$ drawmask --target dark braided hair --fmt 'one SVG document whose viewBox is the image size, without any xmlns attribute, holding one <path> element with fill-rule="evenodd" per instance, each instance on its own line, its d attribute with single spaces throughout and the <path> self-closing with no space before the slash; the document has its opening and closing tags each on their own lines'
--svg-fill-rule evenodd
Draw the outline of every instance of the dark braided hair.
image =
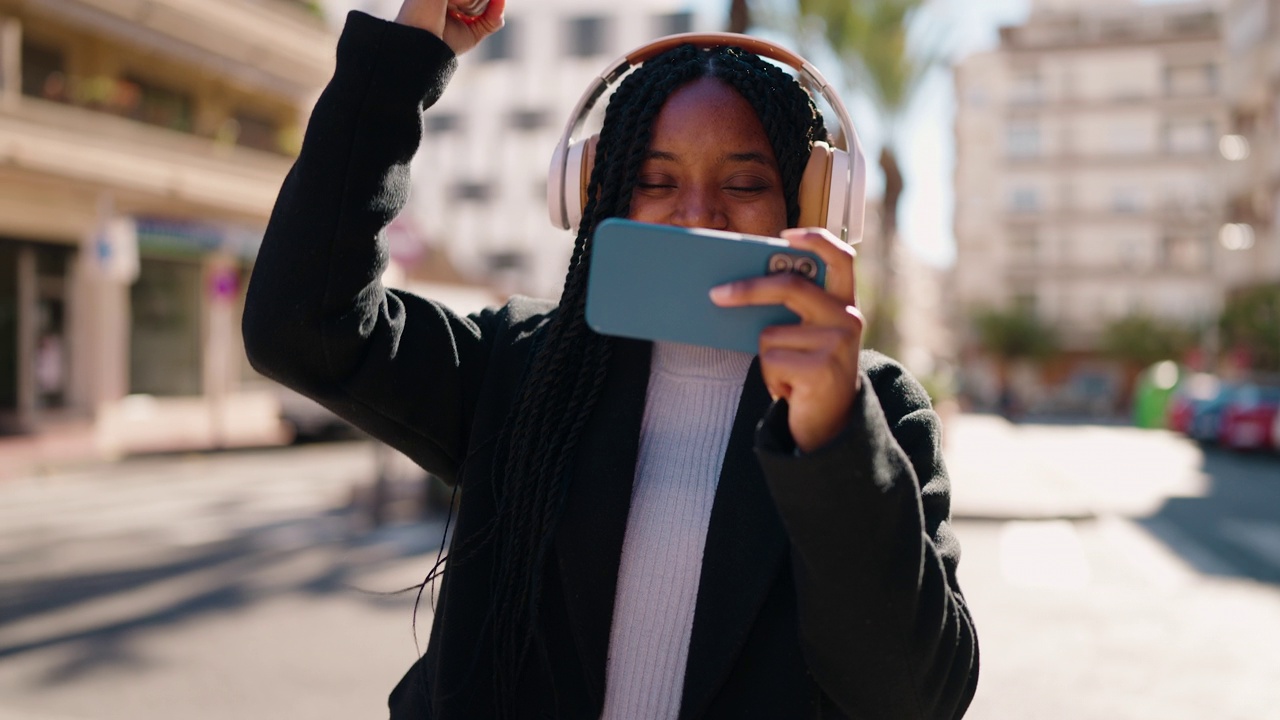
<svg viewBox="0 0 1280 720">
<path fill-rule="evenodd" d="M 570 479 L 569 469 L 583 431 L 604 386 L 612 341 L 588 329 L 584 315 L 587 271 L 591 256 L 591 235 L 597 223 L 606 218 L 628 216 L 633 189 L 648 148 L 653 123 L 670 94 L 698 78 L 714 77 L 733 87 L 748 101 L 759 117 L 779 165 L 789 226 L 799 219 L 798 186 L 814 141 L 826 139 L 826 129 L 812 99 L 792 76 L 748 51 L 730 47 L 700 49 L 685 44 L 651 59 L 620 82 L 608 105 L 590 179 L 588 197 L 558 308 L 545 326 L 516 401 L 510 412 L 497 448 L 497 517 L 490 536 L 496 554 L 490 617 L 493 642 L 496 700 L 499 717 L 513 717 L 518 706 L 517 687 L 521 673 L 535 648 L 545 664 L 545 650 L 537 629 L 542 576 Z"/>
</svg>

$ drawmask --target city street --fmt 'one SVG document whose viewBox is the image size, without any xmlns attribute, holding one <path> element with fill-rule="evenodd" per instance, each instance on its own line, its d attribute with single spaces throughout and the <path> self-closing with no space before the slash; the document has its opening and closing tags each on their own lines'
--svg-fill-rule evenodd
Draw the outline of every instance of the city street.
<svg viewBox="0 0 1280 720">
<path fill-rule="evenodd" d="M 444 530 L 443 515 L 372 529 L 352 500 L 366 495 L 377 464 L 371 444 L 351 440 L 262 451 L 141 457 L 101 468 L 84 468 L 0 482 L 0 720 L 307 718 L 316 720 L 384 717 L 385 695 L 414 658 L 413 593 L 392 592 L 418 583 L 435 558 Z M 1009 423 L 994 416 L 962 415 L 949 421 L 946 448 L 953 479 L 955 523 L 965 552 L 959 575 L 977 620 L 982 646 L 982 681 L 969 718 L 992 720 L 1280 719 L 1280 456 L 1246 456 L 1205 449 L 1167 432 L 1095 425 Z M 432 614 L 425 595 L 417 612 L 417 638 L 424 645 Z M 401 468 L 397 488 L 408 495 L 417 481 Z"/>
</svg>

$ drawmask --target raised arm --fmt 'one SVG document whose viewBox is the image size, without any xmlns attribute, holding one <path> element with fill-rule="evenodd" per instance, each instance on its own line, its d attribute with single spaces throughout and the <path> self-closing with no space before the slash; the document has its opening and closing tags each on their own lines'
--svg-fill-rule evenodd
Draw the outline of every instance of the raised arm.
<svg viewBox="0 0 1280 720">
<path fill-rule="evenodd" d="M 949 482 L 942 459 L 939 422 L 922 387 L 893 361 L 864 350 L 862 382 L 846 428 L 835 440 L 811 453 L 797 453 L 787 430 L 785 403 L 779 403 L 762 425 L 756 442 L 769 487 L 790 538 L 804 650 L 810 669 L 827 694 L 851 717 L 957 719 L 972 700 L 978 677 L 978 644 L 973 622 L 955 577 L 960 549 L 949 523 Z"/>
<path fill-rule="evenodd" d="M 463 455 L 470 416 L 489 354 L 490 337 L 502 321 L 499 312 L 463 319 L 438 304 L 383 287 L 380 280 L 389 258 L 384 228 L 404 206 L 409 194 L 409 165 L 421 142 L 422 112 L 439 98 L 456 65 L 455 49 L 423 26 L 432 8 L 447 27 L 442 33 L 465 49 L 501 25 L 502 0 L 495 0 L 482 22 L 469 25 L 445 17 L 444 0 L 409 0 L 405 22 L 390 23 L 353 11 L 338 43 L 336 73 L 315 106 L 298 159 L 283 184 L 256 262 L 246 300 L 243 331 L 248 357 L 259 372 L 308 395 L 374 435 L 403 450 L 437 474 L 449 478 Z"/>
</svg>

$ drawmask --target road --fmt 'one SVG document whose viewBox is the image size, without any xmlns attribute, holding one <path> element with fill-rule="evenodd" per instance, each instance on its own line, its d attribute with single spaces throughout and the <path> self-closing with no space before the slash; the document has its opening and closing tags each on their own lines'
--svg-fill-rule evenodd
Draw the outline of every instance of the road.
<svg viewBox="0 0 1280 720">
<path fill-rule="evenodd" d="M 373 529 L 351 507 L 376 472 L 372 446 L 347 441 L 268 451 L 152 457 L 0 483 L 0 720 L 309 717 L 317 720 L 382 717 L 386 693 L 414 658 L 413 593 L 385 594 L 418 583 L 434 558 L 445 528 L 440 516 Z M 1280 719 L 1280 457 L 1241 456 L 1204 449 L 1168 433 L 1088 425 L 1011 424 L 989 416 L 959 416 L 948 424 L 946 451 L 953 478 L 955 523 L 964 551 L 959 577 L 977 619 L 982 647 L 982 679 L 969 718 L 996 720 Z M 417 636 L 424 641 L 431 617 L 429 596 L 418 607 Z"/>
</svg>

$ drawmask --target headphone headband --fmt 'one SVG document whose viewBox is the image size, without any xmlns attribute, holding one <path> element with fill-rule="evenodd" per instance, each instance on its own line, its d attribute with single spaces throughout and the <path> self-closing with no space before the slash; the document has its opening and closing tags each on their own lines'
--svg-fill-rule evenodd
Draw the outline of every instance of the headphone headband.
<svg viewBox="0 0 1280 720">
<path fill-rule="evenodd" d="M 851 190 L 865 188 L 865 163 L 858 135 L 845 107 L 821 73 L 804 58 L 774 43 L 756 37 L 735 33 L 713 32 L 709 33 L 683 33 L 663 37 L 635 49 L 606 66 L 606 70 L 595 77 L 576 105 L 567 122 L 553 156 L 549 175 L 548 198 L 553 223 L 566 230 L 577 224 L 568 206 L 571 201 L 565 182 L 571 158 L 570 148 L 592 108 L 611 85 L 636 66 L 678 45 L 691 44 L 701 49 L 730 46 L 739 47 L 756 55 L 785 64 L 804 76 L 824 97 L 835 113 L 850 160 L 847 164 L 845 181 L 840 185 Z M 851 244 L 861 239 L 863 208 L 858 197 L 859 208 L 852 208 L 853 202 L 844 203 L 841 236 Z"/>
</svg>

